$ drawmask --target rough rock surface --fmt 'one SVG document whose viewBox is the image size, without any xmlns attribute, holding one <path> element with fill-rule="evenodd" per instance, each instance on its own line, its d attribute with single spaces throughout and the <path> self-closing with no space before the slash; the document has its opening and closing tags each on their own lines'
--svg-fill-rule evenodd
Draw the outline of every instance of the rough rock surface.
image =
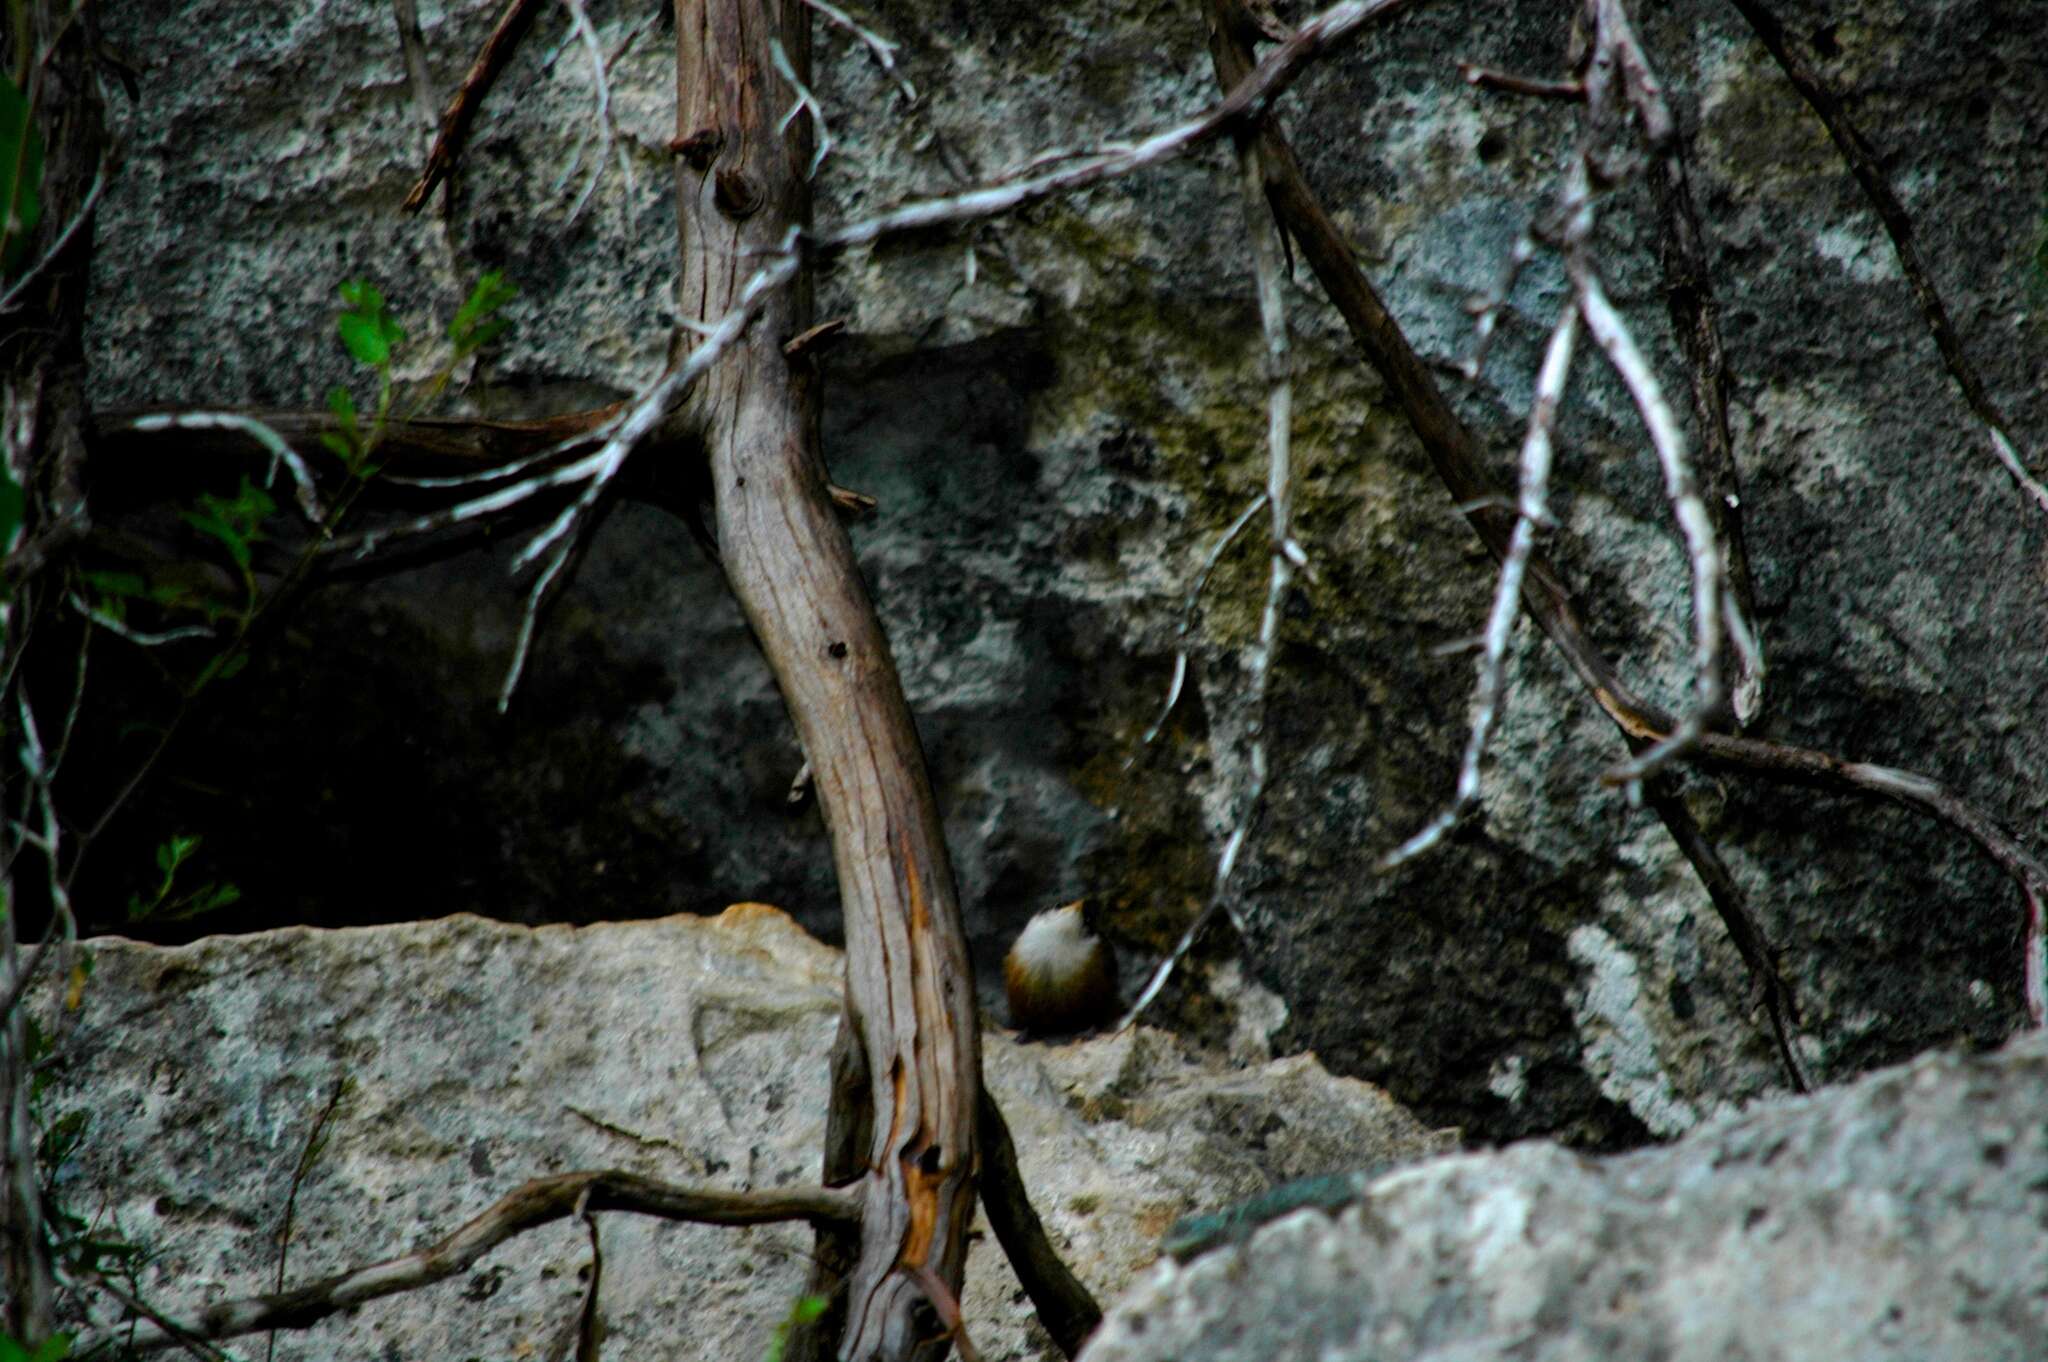
<svg viewBox="0 0 2048 1362">
<path fill-rule="evenodd" d="M 1222 560 L 1195 623 L 1190 687 L 1156 749 L 1138 749 L 1172 674 L 1186 592 L 1207 549 L 1263 483 L 1257 327 L 1230 158 L 1219 149 L 1003 222 L 849 255 L 818 286 L 855 337 L 828 358 L 826 439 L 836 478 L 882 499 L 855 535 L 929 751 L 982 978 L 1030 912 L 1085 892 L 1108 899 L 1125 948 L 1160 949 L 1205 897 L 1244 769 L 1246 670 L 1266 575 L 1255 533 Z M 1302 269 L 1294 294 L 1299 536 L 1319 572 L 1290 599 L 1275 677 L 1269 807 L 1241 862 L 1247 968 L 1290 1008 L 1288 1043 L 1391 1090 L 1433 1121 L 1497 1139 L 1541 1131 L 1600 1147 L 1671 1135 L 1783 1081 L 1707 896 L 1654 820 L 1596 780 L 1621 748 L 1526 625 L 1488 775 L 1484 821 L 1395 876 L 1373 866 L 1449 798 L 1467 716 L 1471 661 L 1440 647 L 1477 631 L 1492 572 Z M 718 577 L 672 520 L 627 504 L 602 527 L 508 717 L 491 711 L 524 591 L 505 576 L 515 541 L 315 601 L 217 704 L 196 712 L 142 800 L 95 845 L 76 898 L 107 924 L 173 832 L 207 837 L 200 874 L 240 883 L 244 924 L 340 923 L 475 910 L 517 921 L 591 921 L 771 899 L 829 939 L 838 916 L 819 819 L 782 803 L 798 759 L 779 700 Z M 97 401 L 314 406 L 348 371 L 330 330 L 339 280 L 375 278 L 420 340 L 415 375 L 469 279 L 500 267 L 521 287 L 513 332 L 467 375 L 466 403 L 492 415 L 561 411 L 633 392 L 666 353 L 675 244 L 668 172 L 672 33 L 646 3 L 590 3 L 610 69 L 633 187 L 614 169 L 570 220 L 593 158 L 590 63 L 551 8 L 482 115 L 453 193 L 418 220 L 398 215 L 427 127 L 382 0 L 215 4 L 109 9 L 108 42 L 139 66 L 139 104 L 114 100 L 125 152 L 101 213 L 90 327 Z M 1772 681 L 1762 734 L 1937 775 L 2018 829 L 2048 825 L 2048 520 L 2017 498 L 1941 369 L 1875 219 L 1823 134 L 1729 5 L 1687 0 L 1635 8 L 1684 126 L 1732 362 L 1744 507 Z M 1468 296 L 1488 288 L 1573 140 L 1570 109 L 1470 90 L 1457 60 L 1548 76 L 1563 62 L 1567 7 L 1432 3 L 1307 75 L 1278 111 L 1312 177 L 1425 358 L 1450 363 L 1469 348 Z M 1994 1044 L 2017 1023 L 2016 896 L 1964 841 L 1899 809 L 1700 777 L 1687 796 L 1755 906 L 1805 1007 L 1799 1044 L 1817 1075 L 1838 1078 L 1947 1042 Z M 1775 9 L 1884 154 L 1966 348 L 2037 453 L 2048 428 L 2038 149 L 2048 138 L 2048 81 L 2032 6 L 2007 0 L 1786 0 Z M 1140 136 L 1213 100 L 1198 4 L 875 4 L 862 11 L 894 40 L 924 102 L 906 111 L 850 35 L 821 24 L 817 81 L 841 148 L 821 171 L 819 220 L 833 222 L 992 173 L 1042 148 Z M 1689 623 L 1683 563 L 1639 429 L 1590 351 L 1565 413 L 1554 547 L 1632 683 L 1665 700 L 1684 694 Z M 1560 274 L 1540 260 L 1514 294 L 1483 384 L 1452 391 L 1505 481 Z M 1645 191 L 1628 185 L 1602 207 L 1601 263 L 1626 314 L 1679 392 Z M 419 5 L 435 99 L 458 78 L 500 6 L 492 0 Z M 95 686 L 117 684 L 112 647 L 95 658 Z"/>
<path fill-rule="evenodd" d="M 1436 1161 L 1383 1176 L 1335 1219 L 1311 1210 L 1269 1224 L 1242 1245 L 1219 1249 L 1183 1267 L 1165 1260 L 1126 1295 L 1082 1354 L 1082 1362 L 1260 1362 L 1281 1358 L 1424 1362 L 1725 1362 L 1918 1362 L 1922 1359 L 2026 1362 L 2048 1352 L 2048 1041 L 2033 1035 L 1989 1056 L 1932 1055 L 1810 1099 L 1773 1101 L 1741 1116 L 1711 1121 L 1671 1147 L 1594 1161 L 1545 1142 Z"/>
<path fill-rule="evenodd" d="M 586 1168 L 619 1168 L 675 1182 L 738 1190 L 816 1181 L 823 1139 L 826 1065 L 842 991 L 841 959 L 774 909 L 744 904 L 718 917 L 531 929 L 473 918 L 334 932 L 295 928 L 168 949 L 109 939 L 86 945 L 96 965 L 75 1013 L 46 998 L 46 1021 L 64 1016 L 66 1065 L 43 1103 L 52 1120 L 89 1111 L 82 1145 L 58 1173 L 58 1202 L 150 1252 L 140 1278 L 148 1298 L 176 1319 L 207 1303 L 292 1286 L 426 1245 L 526 1179 Z M 1380 1158 L 1411 1158 L 1447 1147 L 1381 1091 L 1302 1058 L 1244 1069 L 1195 1058 L 1169 1034 L 1143 1029 L 1083 1044 L 1020 1046 L 993 1032 L 985 1038 L 986 1078 L 1006 1111 L 1032 1198 L 1060 1252 L 1105 1303 L 1156 1255 L 1159 1236 L 1180 1215 L 1225 1204 L 1281 1180 Z M 811 1234 L 799 1225 L 732 1229 L 655 1222 L 624 1214 L 602 1216 L 601 1312 L 607 1358 L 757 1359 L 804 1283 Z M 279 1362 L 382 1358 L 501 1361 L 532 1356 L 575 1314 L 591 1255 L 583 1227 L 565 1220 L 513 1240 L 460 1276 L 414 1294 L 377 1301 L 275 1343 Z M 983 1222 L 970 1249 L 966 1312 L 986 1358 L 1057 1357 Z"/>
</svg>

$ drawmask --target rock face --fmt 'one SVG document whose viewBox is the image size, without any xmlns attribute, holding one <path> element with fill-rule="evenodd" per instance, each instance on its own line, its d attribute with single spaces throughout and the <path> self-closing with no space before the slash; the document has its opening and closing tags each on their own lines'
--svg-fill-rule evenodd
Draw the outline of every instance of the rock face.
<svg viewBox="0 0 2048 1362">
<path fill-rule="evenodd" d="M 1082 1362 L 1264 1362 L 1268 1359 L 1568 1362 L 1716 1362 L 1735 1357 L 1764 1362 L 1912 1362 L 1933 1358 L 2023 1362 L 2048 1352 L 2048 1039 L 2031 1037 L 1989 1057 L 1931 1056 L 1808 1100 L 1782 1101 L 1708 1124 L 1669 1148 L 1593 1161 L 1544 1142 L 1441 1160 L 1384 1176 L 1338 1217 L 1303 1211 L 1183 1267 L 1164 1261 L 1126 1296 L 1082 1354 Z"/>
<path fill-rule="evenodd" d="M 525 1180 L 580 1169 L 611 1168 L 725 1190 L 816 1183 L 823 1139 L 827 1066 L 842 988 L 841 959 L 774 909 L 744 904 L 717 917 L 536 930 L 461 916 L 430 923 L 330 932 L 298 928 L 167 949 L 108 939 L 87 944 L 95 968 L 74 1012 L 52 993 L 41 1010 L 67 1061 L 43 1103 L 51 1123 L 89 1112 L 78 1152 L 56 1170 L 57 1203 L 148 1251 L 138 1285 L 171 1318 L 425 1247 Z M 1181 1215 L 1232 1201 L 1278 1181 L 1380 1158 L 1409 1159 L 1448 1147 L 1381 1091 L 1299 1058 L 1244 1070 L 1194 1058 L 1171 1035 L 1144 1029 L 1086 1044 L 1019 1046 L 992 1032 L 985 1040 L 986 1076 L 1010 1123 L 1028 1189 L 1057 1249 L 1105 1303 L 1156 1255 L 1160 1235 Z M 729 1229 L 602 1215 L 600 1308 L 607 1358 L 758 1359 L 804 1285 L 811 1235 L 801 1225 Z M 563 1220 L 510 1242 L 457 1278 L 275 1338 L 279 1362 L 348 1358 L 503 1359 L 535 1356 L 576 1314 L 592 1255 L 582 1226 Z M 971 1246 L 965 1312 L 986 1358 L 1057 1357 L 984 1222 Z"/>
<path fill-rule="evenodd" d="M 1185 638 L 1183 604 L 1204 556 L 1264 482 L 1258 329 L 1231 158 L 1219 149 L 967 232 L 849 254 L 818 280 L 820 307 L 854 337 L 828 358 L 825 428 L 835 479 L 880 497 L 882 513 L 853 531 L 929 752 L 987 998 L 1007 936 L 1037 909 L 1087 894 L 1105 898 L 1126 952 L 1162 949 L 1206 897 L 1246 768 L 1247 670 L 1267 573 L 1256 527 L 1221 561 Z M 1432 1121 L 1498 1140 L 1542 1131 L 1600 1148 L 1671 1136 L 1784 1081 L 1750 1008 L 1754 993 L 1699 884 L 1656 822 L 1596 779 L 1622 749 L 1550 651 L 1522 629 L 1479 819 L 1436 855 L 1389 876 L 1375 864 L 1449 799 L 1467 718 L 1471 659 L 1442 649 L 1478 630 L 1493 572 L 1303 269 L 1293 292 L 1300 539 L 1318 572 L 1289 599 L 1274 677 L 1268 802 L 1238 869 L 1246 939 L 1220 943 L 1288 1005 L 1287 1046 L 1384 1085 Z M 241 926 L 422 918 L 466 908 L 525 923 L 653 916 L 763 897 L 830 939 L 838 917 L 820 820 L 783 802 L 799 760 L 778 698 L 718 577 L 672 519 L 626 504 L 600 530 L 508 717 L 492 711 L 525 589 L 506 577 L 516 535 L 401 578 L 324 593 L 182 735 L 153 784 L 95 846 L 75 897 L 103 925 L 151 878 L 151 850 L 174 832 L 206 836 L 201 874 L 242 886 Z M 561 412 L 634 392 L 670 343 L 672 32 L 646 5 L 593 5 L 632 185 L 610 168 L 580 217 L 569 214 L 598 152 L 588 56 L 550 10 L 482 113 L 455 188 L 421 219 L 398 215 L 428 123 L 381 0 L 221 4 L 109 10 L 107 40 L 141 67 L 121 165 L 100 212 L 90 340 L 99 401 L 314 407 L 349 372 L 331 329 L 341 279 L 374 278 L 413 331 L 405 373 L 430 371 L 440 324 L 481 270 L 500 267 L 521 287 L 512 333 L 469 372 L 461 401 L 492 416 Z M 1772 680 L 1758 733 L 1933 774 L 2019 829 L 2048 825 L 2048 515 L 2018 499 L 1937 361 L 1882 233 L 1823 134 L 1730 5 L 1689 0 L 1635 8 L 1682 121 L 1733 365 L 1741 493 Z M 1468 297 L 1488 288 L 1573 144 L 1573 110 L 1469 89 L 1456 61 L 1550 76 L 1564 61 L 1566 10 L 1555 6 L 1425 5 L 1306 75 L 1278 110 L 1319 189 L 1424 357 L 1447 364 L 1469 351 Z M 1993 1045 L 2017 1023 L 2016 896 L 1957 836 L 1898 809 L 1695 777 L 1686 797 L 1753 903 L 1805 1008 L 1799 1045 L 1818 1076 L 1841 1078 L 1948 1041 Z M 2048 97 L 2031 11 L 2000 0 L 1787 0 L 1777 11 L 1880 149 L 1968 351 L 2036 454 L 2048 429 L 2048 363 L 2036 185 Z M 867 6 L 923 98 L 905 109 L 854 37 L 821 23 L 815 83 L 841 148 L 820 172 L 819 221 L 832 224 L 990 175 L 1044 148 L 1139 137 L 1214 100 L 1198 5 Z M 1590 349 L 1567 403 L 1551 545 L 1632 684 L 1669 703 L 1688 685 L 1685 567 L 1638 424 Z M 1483 382 L 1451 389 L 1505 484 L 1561 275 L 1539 258 L 1513 296 Z M 1627 318 L 1681 394 L 1645 189 L 1630 183 L 1603 201 L 1599 260 Z M 490 28 L 497 0 L 420 6 L 433 105 Z M 1156 747 L 1140 748 L 1185 642 L 1192 679 Z M 117 744 L 98 758 L 116 781 L 138 757 Z M 109 713 L 81 741 L 136 731 Z M 93 684 L 118 686 L 111 644 Z"/>
</svg>

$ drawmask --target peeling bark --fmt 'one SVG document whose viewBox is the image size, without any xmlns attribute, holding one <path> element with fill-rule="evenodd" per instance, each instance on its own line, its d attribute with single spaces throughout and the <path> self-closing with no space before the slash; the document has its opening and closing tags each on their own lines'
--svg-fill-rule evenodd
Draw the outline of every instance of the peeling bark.
<svg viewBox="0 0 2048 1362">
<path fill-rule="evenodd" d="M 818 379 L 811 359 L 782 349 L 811 326 L 809 287 L 803 279 L 767 300 L 751 329 L 702 379 L 691 398 L 713 476 L 716 540 L 731 585 L 777 678 L 811 767 L 831 840 L 844 911 L 849 1005 L 865 1055 L 873 1125 L 861 1178 L 863 1232 L 847 1288 L 843 1358 L 942 1357 L 951 1339 L 936 1317 L 950 1312 L 934 1287 L 958 1299 L 978 1168 L 975 1125 L 980 1069 L 975 1003 L 953 876 L 920 748 L 891 654 L 830 501 L 818 439 Z M 810 135 L 804 118 L 776 131 L 796 95 L 776 72 L 772 47 L 778 38 L 800 80 L 809 63 L 808 13 L 798 0 L 685 0 L 678 4 L 678 141 L 709 153 L 680 159 L 677 171 L 683 315 L 710 323 L 732 308 L 752 274 L 808 219 Z"/>
</svg>

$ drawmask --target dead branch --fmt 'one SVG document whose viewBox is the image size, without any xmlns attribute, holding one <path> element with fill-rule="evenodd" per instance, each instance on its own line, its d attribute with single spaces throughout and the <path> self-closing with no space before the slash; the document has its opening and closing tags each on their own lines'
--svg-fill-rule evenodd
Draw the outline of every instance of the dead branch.
<svg viewBox="0 0 2048 1362">
<path fill-rule="evenodd" d="M 509 0 L 489 35 L 442 114 L 440 128 L 420 177 L 401 205 L 404 212 L 417 212 L 436 186 L 451 173 L 464 147 L 470 126 L 481 104 L 530 27 L 538 9 L 538 0 Z"/>
<path fill-rule="evenodd" d="M 992 1229 L 1049 1334 L 1067 1356 L 1074 1357 L 1102 1320 L 1101 1307 L 1053 1249 L 1025 1188 L 1010 1131 L 993 1094 L 983 1090 L 977 1115 L 984 1163 L 980 1194 Z"/>
<path fill-rule="evenodd" d="M 1292 366 L 1282 280 L 1283 236 L 1264 200 L 1260 151 L 1255 137 L 1242 132 L 1237 143 L 1241 195 L 1262 329 L 1263 363 L 1268 389 L 1266 504 L 1270 513 L 1268 586 L 1259 633 L 1249 653 L 1250 719 L 1247 726 L 1247 777 L 1237 799 L 1236 821 L 1217 866 L 1206 907 L 1158 965 L 1117 1028 L 1132 1025 L 1159 993 L 1195 941 L 1199 929 L 1215 910 L 1228 913 L 1241 935 L 1249 934 L 1231 891 L 1231 879 L 1242 848 L 1261 807 L 1270 769 L 1266 725 L 1271 673 L 1283 608 L 1296 568 L 1307 568 L 1307 557 L 1292 535 Z"/>
<path fill-rule="evenodd" d="M 829 252 L 872 242 L 897 234 L 971 222 L 1008 213 L 1033 202 L 1083 189 L 1172 159 L 1264 113 L 1313 61 L 1339 49 L 1371 20 L 1387 17 L 1407 6 L 1412 0 L 1345 0 L 1308 20 L 1260 63 L 1246 62 L 1242 78 L 1229 84 L 1225 98 L 1201 116 L 1112 151 L 1074 154 L 1064 168 L 1034 177 L 980 187 L 955 195 L 914 202 L 813 238 L 813 246 Z"/>
<path fill-rule="evenodd" d="M 715 155 L 677 171 L 682 267 L 679 295 L 701 324 L 717 323 L 699 352 L 731 335 L 717 364 L 706 359 L 692 400 L 711 464 L 719 552 L 729 581 L 776 677 L 813 773 L 831 839 L 844 916 L 850 1030 L 863 1048 L 872 1126 L 856 1193 L 863 1208 L 859 1253 L 847 1279 L 843 1359 L 907 1358 L 933 1342 L 928 1306 L 959 1297 L 979 1159 L 975 1122 L 980 1085 L 979 1028 L 954 878 L 922 754 L 891 653 L 826 490 L 816 417 L 819 388 L 808 365 L 790 363 L 780 343 L 810 326 L 808 289 L 781 287 L 798 276 L 797 238 L 809 212 L 810 122 L 799 117 L 781 134 L 770 124 L 796 97 L 789 81 L 775 76 L 774 43 L 801 80 L 810 66 L 808 15 L 800 0 L 695 0 L 678 6 L 677 137 L 717 129 Z"/>
<path fill-rule="evenodd" d="M 2009 419 L 1990 394 L 1962 346 L 1944 302 L 1912 242 L 1913 225 L 1882 169 L 1882 157 L 1848 116 L 1830 88 L 1788 43 L 1781 22 L 1758 0 L 1732 0 L 1736 9 L 1742 14 L 1791 83 L 1821 121 L 1881 221 L 1945 365 L 1970 408 L 1987 429 L 1994 453 L 2024 493 L 2048 512 L 2048 488 L 2030 474 L 2016 452 Z"/>
<path fill-rule="evenodd" d="M 20 525 L 0 546 L 0 667 L 24 728 L 7 741 L 6 792 L 23 803 L 0 819 L 0 987 L 14 1001 L 46 948 L 25 960 L 19 946 L 15 876 L 26 869 L 19 852 L 33 845 L 45 861 L 61 938 L 69 941 L 72 927 L 58 856 L 59 825 L 49 785 L 54 757 L 42 748 L 20 663 L 38 615 L 57 599 L 31 581 L 58 554 L 91 528 L 84 486 L 85 359 L 83 337 L 94 208 L 106 152 L 92 36 L 69 5 L 16 3 L 0 40 L 0 58 L 28 105 L 14 136 L 42 141 L 41 220 L 24 247 L 37 253 L 34 280 L 0 334 L 0 466 L 17 491 Z M 36 1166 L 31 1041 L 25 1009 L 11 1006 L 0 1020 L 0 1272 L 6 1333 L 30 1350 L 51 1338 L 56 1325 L 56 1282 L 47 1220 Z M 11 210 L 0 223 L 0 242 L 27 227 Z M 30 817 L 39 808 L 42 832 L 30 831 Z"/>
<path fill-rule="evenodd" d="M 857 1195 L 824 1187 L 742 1192 L 686 1187 L 615 1169 L 571 1173 L 528 1181 L 445 1238 L 411 1253 L 346 1271 L 292 1290 L 220 1302 L 206 1308 L 178 1331 L 195 1338 L 217 1340 L 277 1329 L 302 1329 L 339 1312 L 381 1297 L 415 1289 L 463 1272 L 504 1242 L 548 1223 L 587 1213 L 622 1211 L 678 1221 L 727 1225 L 752 1225 L 802 1220 L 817 1225 L 846 1226 L 856 1222 L 860 1213 Z M 154 1323 L 124 1322 L 101 1337 L 80 1340 L 80 1353 L 115 1339 L 138 1354 L 181 1345 L 180 1337 Z"/>
<path fill-rule="evenodd" d="M 1671 146 L 1676 130 L 1659 82 L 1637 42 L 1623 0 L 1586 0 L 1574 36 L 1586 45 L 1580 70 L 1586 93 L 1586 116 L 1577 154 L 1566 176 L 1559 211 L 1559 246 L 1586 326 L 1631 395 L 1664 475 L 1666 497 L 1687 549 L 1693 586 L 1695 703 L 1667 734 L 1640 751 L 1608 777 L 1633 786 L 1663 763 L 1685 752 L 1715 717 L 1723 695 L 1721 659 L 1724 630 L 1721 550 L 1692 472 L 1686 441 L 1654 371 L 1619 312 L 1609 303 L 1590 250 L 1597 189 L 1617 178 L 1632 161 L 1631 113 L 1642 142 L 1654 153 Z"/>
<path fill-rule="evenodd" d="M 1397 397 L 1434 468 L 1466 520 L 1497 558 L 1505 554 L 1515 519 L 1481 470 L 1474 443 L 1356 262 L 1349 247 L 1302 176 L 1281 134 L 1269 125 L 1261 132 L 1268 198 L 1366 356 Z M 2013 880 L 2023 899 L 2022 949 L 2025 1005 L 2034 1025 L 2048 1019 L 2048 958 L 2044 958 L 2043 912 L 2048 900 L 2048 869 L 1996 821 L 1950 790 L 1914 774 L 1842 761 L 1827 754 L 1709 732 L 1700 735 L 1693 759 L 1783 782 L 1863 795 L 1880 794 L 1932 815 L 1969 838 Z M 1522 602 L 1582 684 L 1631 744 L 1654 743 L 1670 735 L 1674 721 L 1636 694 L 1592 641 L 1569 586 L 1542 554 L 1532 554 Z M 1235 86 L 1251 55 L 1229 38 L 1228 23 L 1212 25 L 1211 50 L 1221 84 Z M 1656 809 L 1705 884 L 1721 883 L 1733 904 L 1733 883 L 1696 855 L 1703 842 L 1673 822 L 1676 800 Z M 1791 1025 L 1790 993 L 1773 972 L 1758 981 L 1776 1028 Z M 1727 921 L 1729 908 L 1718 895 L 1715 902 Z M 1214 7 L 1229 7 L 1237 0 L 1211 0 Z"/>
<path fill-rule="evenodd" d="M 2031 1025 L 2048 1025 L 2048 955 L 2044 955 L 2044 906 L 2048 906 L 2048 866 L 1998 821 L 1940 782 L 1913 772 L 1872 764 L 1847 761 L 1825 752 L 1743 737 L 1710 733 L 1702 736 L 1697 749 L 1698 760 L 1711 766 L 1766 776 L 1784 784 L 1843 793 L 1877 795 L 1934 817 L 1967 836 L 2012 879 L 2022 895 L 2024 909 L 2021 930 L 2023 1000 Z"/>
<path fill-rule="evenodd" d="M 1460 62 L 1457 68 L 1460 78 L 1476 88 L 1565 102 L 1582 102 L 1585 97 L 1585 88 L 1582 82 L 1575 80 L 1556 81 L 1522 76 L 1467 62 Z"/>
<path fill-rule="evenodd" d="M 1431 849 L 1477 805 L 1480 794 L 1480 763 L 1505 692 L 1505 661 L 1513 625 L 1520 612 L 1522 588 L 1538 529 L 1550 525 L 1547 500 L 1556 416 L 1562 401 L 1579 325 L 1578 309 L 1566 306 L 1553 330 L 1537 380 L 1520 459 L 1521 485 L 1515 524 L 1500 564 L 1493 602 L 1484 631 L 1473 717 L 1452 803 L 1435 819 L 1382 859 L 1381 868 L 1391 868 Z"/>
<path fill-rule="evenodd" d="M 1731 380 L 1720 328 L 1719 313 L 1688 175 L 1685 138 L 1675 134 L 1657 156 L 1657 164 L 1650 177 L 1660 220 L 1660 254 L 1667 310 L 1687 362 L 1695 429 L 1699 434 L 1696 467 L 1715 538 L 1722 550 L 1725 577 L 1724 620 L 1731 645 L 1729 692 L 1736 723 L 1746 726 L 1762 714 L 1766 669 L 1756 625 L 1755 595 L 1742 525 L 1740 485 L 1728 415 Z"/>
<path fill-rule="evenodd" d="M 1743 961 L 1771 1028 L 1773 1040 L 1794 1092 L 1810 1092 L 1811 1082 L 1796 1049 L 1791 1029 L 1799 1020 L 1797 1001 L 1779 969 L 1776 953 L 1761 930 L 1719 852 L 1701 830 L 1669 772 L 1650 777 L 1643 785 L 1644 795 L 1709 892 L 1709 898 Z"/>
<path fill-rule="evenodd" d="M 585 49 L 592 72 L 594 107 L 591 118 L 596 123 L 598 147 L 590 173 L 569 212 L 567 222 L 574 223 L 578 219 L 601 178 L 609 155 L 615 155 L 623 182 L 625 200 L 630 203 L 635 194 L 635 178 L 612 112 L 607 62 L 582 0 L 561 0 L 569 13 L 573 32 Z M 570 160 L 561 173 L 560 181 L 564 184 L 579 166 L 588 137 L 582 135 Z M 629 229 L 631 220 L 628 212 L 626 218 Z"/>
</svg>

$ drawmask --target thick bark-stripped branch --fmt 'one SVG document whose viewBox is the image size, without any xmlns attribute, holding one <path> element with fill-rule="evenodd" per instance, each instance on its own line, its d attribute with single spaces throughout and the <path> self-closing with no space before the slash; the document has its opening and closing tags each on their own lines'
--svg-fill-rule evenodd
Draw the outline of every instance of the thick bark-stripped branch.
<svg viewBox="0 0 2048 1362">
<path fill-rule="evenodd" d="M 178 1332 L 202 1339 L 222 1339 L 271 1330 L 304 1328 L 341 1311 L 381 1297 L 416 1289 L 461 1273 L 507 1240 L 548 1223 L 590 1213 L 620 1211 L 679 1221 L 740 1226 L 803 1220 L 814 1224 L 849 1225 L 859 1217 L 859 1199 L 849 1191 L 819 1187 L 740 1192 L 684 1187 L 616 1169 L 558 1175 L 527 1182 L 445 1238 L 414 1252 L 340 1273 L 292 1290 L 220 1302 L 207 1307 L 173 1333 L 151 1323 L 122 1323 L 105 1337 L 81 1340 L 79 1352 L 117 1340 L 138 1353 L 179 1346 Z"/>
<path fill-rule="evenodd" d="M 797 93 L 777 72 L 777 47 L 800 81 L 809 69 L 809 15 L 801 0 L 678 0 L 677 145 L 686 148 L 675 171 L 681 246 L 680 313 L 702 324 L 749 316 L 689 395 L 711 464 L 718 546 L 729 582 L 771 666 L 811 767 L 831 842 L 844 915 L 850 1029 L 864 1049 L 872 1128 L 857 1189 L 863 1208 L 859 1253 L 847 1280 L 842 1357 L 857 1362 L 939 1356 L 952 1338 L 932 1317 L 958 1300 L 979 1165 L 976 1114 L 981 1082 L 978 1021 L 954 878 L 921 750 L 891 653 L 825 489 L 815 364 L 781 348 L 812 325 L 810 290 L 794 247 L 809 212 L 810 127 L 804 118 L 777 128 Z"/>
</svg>

